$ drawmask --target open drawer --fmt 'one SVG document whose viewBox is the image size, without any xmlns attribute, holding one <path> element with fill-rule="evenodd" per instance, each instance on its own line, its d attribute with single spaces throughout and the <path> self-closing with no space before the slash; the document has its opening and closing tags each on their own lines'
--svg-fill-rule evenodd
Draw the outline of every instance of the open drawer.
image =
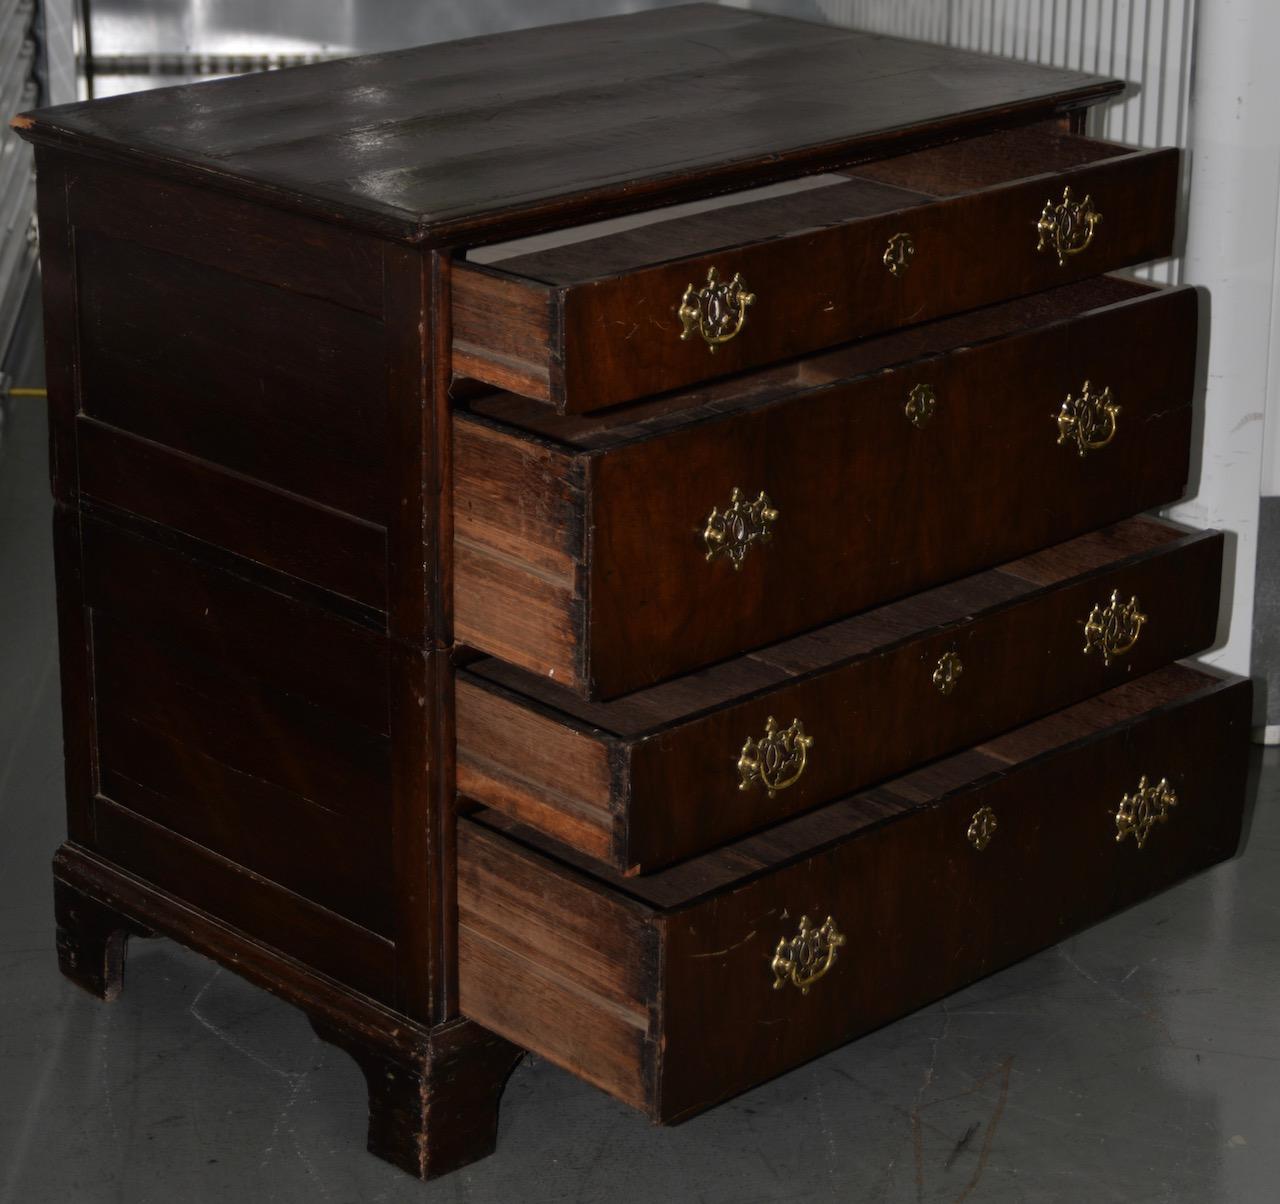
<svg viewBox="0 0 1280 1204">
<path fill-rule="evenodd" d="M 1246 776 L 1251 687 L 1173 665 L 977 748 L 659 874 L 621 879 L 484 811 L 459 821 L 459 1004 L 465 1015 L 665 1122 L 682 1119 L 948 993 L 1232 853 L 1239 839 Z"/>
<path fill-rule="evenodd" d="M 1022 295 L 1171 253 L 1179 156 L 1175 150 L 1142 151 L 1067 133 L 1057 126 L 1043 125 L 992 133 L 807 180 L 803 189 L 668 217 L 658 210 L 636 227 L 602 234 L 592 226 L 559 232 L 551 246 L 529 251 L 530 240 L 478 249 L 452 276 L 453 372 L 551 403 L 564 414 L 590 411 L 836 345 L 843 341 Z"/>
<path fill-rule="evenodd" d="M 460 670 L 457 683 L 458 791 L 624 872 L 647 873 L 997 734 L 1210 646 L 1216 633 L 1223 536 L 1212 532 L 1190 533 L 1150 519 L 1132 519 L 989 571 L 902 600 L 688 676 L 605 703 L 582 702 L 568 691 L 490 657 Z"/>
<path fill-rule="evenodd" d="M 506 393 L 477 400 L 454 420 L 454 630 L 459 641 L 596 699 L 616 696 L 1026 553 L 1178 498 L 1184 487 L 1189 457 L 1197 311 L 1196 293 L 1105 276 L 888 335 L 704 389 L 592 416 L 558 416 L 543 405 Z"/>
</svg>

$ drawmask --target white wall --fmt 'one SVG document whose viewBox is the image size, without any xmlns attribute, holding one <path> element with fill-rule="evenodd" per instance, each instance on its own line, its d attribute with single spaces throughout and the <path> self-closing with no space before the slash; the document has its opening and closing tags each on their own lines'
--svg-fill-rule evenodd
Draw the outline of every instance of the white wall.
<svg viewBox="0 0 1280 1204">
<path fill-rule="evenodd" d="M 1117 76 L 1133 85 L 1123 99 L 1091 114 L 1090 133 L 1145 146 L 1176 145 L 1190 148 L 1184 164 L 1187 224 L 1179 239 L 1185 255 L 1144 272 L 1157 280 L 1204 285 L 1210 291 L 1210 332 L 1202 423 L 1202 463 L 1193 473 L 1193 494 L 1169 513 L 1191 525 L 1222 527 L 1233 534 L 1220 644 L 1203 659 L 1242 674 L 1250 670 L 1259 492 L 1280 493 L 1280 277 L 1277 268 L 1277 215 L 1280 210 L 1280 76 L 1273 63 L 1280 40 L 1280 3 L 1271 0 L 958 0 L 734 0 L 740 5 Z"/>
<path fill-rule="evenodd" d="M 1204 428 L 1204 465 L 1199 494 L 1176 511 L 1194 524 L 1227 528 L 1237 535 L 1233 608 L 1227 645 L 1208 658 L 1234 671 L 1248 672 L 1254 608 L 1258 513 L 1265 443 L 1277 439 L 1276 380 L 1272 365 L 1277 349 L 1277 222 L 1280 209 L 1280 76 L 1275 71 L 1274 52 L 1280 36 L 1280 7 L 1272 0 L 1216 0 L 1202 4 L 1196 31 L 1196 67 L 1190 136 L 1193 162 L 1185 264 L 1187 279 L 1208 287 L 1212 304 Z"/>
</svg>

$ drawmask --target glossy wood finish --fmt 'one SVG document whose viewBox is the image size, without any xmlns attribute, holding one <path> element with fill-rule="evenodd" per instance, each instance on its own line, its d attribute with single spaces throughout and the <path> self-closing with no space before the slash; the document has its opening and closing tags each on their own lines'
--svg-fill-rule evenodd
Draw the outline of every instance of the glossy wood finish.
<svg viewBox="0 0 1280 1204">
<path fill-rule="evenodd" d="M 850 171 L 847 182 L 687 216 L 494 262 L 456 271 L 454 298 L 454 365 L 457 372 L 552 403 L 561 414 L 595 410 L 924 320 L 1022 295 L 1171 253 L 1178 173 L 1176 151 L 1143 152 L 1074 136 L 1052 127 L 1006 131 L 895 159 L 892 185 Z M 697 334 L 684 339 L 678 310 L 687 285 L 704 286 L 711 268 L 726 282 L 739 274 L 754 297 L 739 335 L 711 350 Z M 1104 216 L 1089 247 L 1062 262 L 1039 246 L 1036 223 L 1045 204 L 1060 201 L 1066 185 L 1078 200 L 1091 195 Z M 894 276 L 883 261 L 890 238 L 903 232 L 911 237 L 915 255 L 902 273 Z"/>
<path fill-rule="evenodd" d="M 592 418 L 561 418 L 507 394 L 474 405 L 455 425 L 455 629 L 458 640 L 591 697 L 612 697 L 925 587 L 1018 556 L 1180 496 L 1188 473 L 1197 301 L 1190 289 L 1160 290 L 1108 277 L 875 340 L 786 369 Z M 723 556 L 708 564 L 702 530 L 713 507 L 725 508 L 736 486 L 751 498 L 763 489 L 780 512 L 770 543 L 752 547 L 738 572 Z M 1058 408 L 1087 381 L 1110 388 L 1122 411 L 1112 444 L 1085 457 L 1058 441 Z M 933 421 L 920 430 L 903 413 L 911 390 L 930 385 L 939 399 Z"/>
<path fill-rule="evenodd" d="M 1066 113 L 1120 91 L 1120 81 L 704 4 L 474 39 L 66 106 L 17 118 L 18 131 L 30 139 L 106 150 L 168 174 L 407 241 L 474 238 L 572 221 L 576 215 L 637 208 L 859 160 L 1001 123 Z"/>
<path fill-rule="evenodd" d="M 1223 537 L 1136 519 L 841 622 L 688 677 L 604 704 L 583 704 L 568 692 L 490 658 L 466 667 L 457 682 L 459 791 L 621 871 L 646 873 L 1026 722 L 1209 646 L 1216 632 Z M 771 715 L 783 729 L 798 718 L 812 744 L 801 778 L 772 797 L 759 782 L 743 789 L 736 763 L 747 737 L 760 739 Z M 1085 654 L 1082 630 L 1095 605 L 1104 607 L 1114 589 L 1126 603 L 1134 595 L 1149 618 L 1134 648 L 1105 665 L 1101 651 Z M 932 680 L 937 664 L 947 653 L 959 656 L 964 672 L 950 693 L 943 695 Z"/>
<path fill-rule="evenodd" d="M 665 1122 L 678 1121 L 1069 934 L 1076 929 L 1233 853 L 1242 825 L 1250 687 L 1171 666 L 987 744 L 660 874 L 637 879 L 613 877 L 556 846 L 535 847 L 530 836 L 485 811 L 460 828 L 461 998 L 465 1013 Z M 820 924 L 830 914 L 847 940 L 830 972 L 804 995 L 790 985 L 776 991 L 769 964 L 780 938 L 794 936 L 801 914 Z M 1143 775 L 1170 780 L 1178 805 L 1139 850 L 1132 838 L 1117 843 L 1114 811 Z M 999 825 L 987 849 L 978 852 L 965 836 L 973 816 L 983 805 L 993 809 Z"/>
<path fill-rule="evenodd" d="M 1096 281 L 760 371 L 721 387 L 651 399 L 620 413 L 571 420 L 518 396 L 479 397 L 455 364 L 454 294 L 478 245 L 833 169 L 852 172 L 830 197 L 944 198 L 907 211 L 959 214 L 968 195 L 1028 174 L 1014 162 L 1026 132 L 948 152 L 944 144 L 1037 125 L 1036 153 L 1118 83 L 704 5 L 121 97 L 17 119 L 38 147 L 69 831 L 54 867 L 63 972 L 101 997 L 119 990 L 127 933 L 168 935 L 304 1009 L 321 1035 L 351 1053 L 368 1080 L 371 1150 L 422 1178 L 446 1172 L 492 1149 L 498 1096 L 518 1048 L 461 1017 L 456 853 L 455 664 L 475 657 L 471 636 L 588 690 L 641 684 L 640 649 L 662 678 L 866 606 L 1058 538 L 1065 513 L 1078 532 L 1175 495 L 1185 476 L 1187 409 L 1182 385 L 1194 324 L 1189 295 Z M 633 892 L 560 871 L 490 883 L 491 915 L 591 984 L 489 999 L 508 1034 L 549 1027 L 601 993 L 574 1066 L 637 1104 L 656 1099 L 648 995 L 680 933 Z M 734 586 L 684 571 L 706 513 L 744 473 L 761 486 L 847 479 L 862 440 L 880 444 L 871 509 L 896 492 L 901 516 L 797 589 L 761 574 L 808 563 L 840 524 L 787 521 L 815 541 L 748 563 Z M 1053 413 L 1081 370 L 1107 376 L 1141 439 L 1142 456 L 1120 436 L 1108 462 L 1022 446 L 1008 378 L 1071 353 L 1072 367 L 1024 403 L 1052 438 Z M 943 400 L 935 443 L 899 442 L 902 400 L 866 390 L 882 368 L 926 363 Z M 928 489 L 949 490 L 961 505 L 973 463 L 1011 508 L 977 507 L 963 537 L 929 522 Z M 854 561 L 909 533 L 900 562 L 910 564 L 919 532 L 924 569 L 877 567 L 869 594 L 846 588 Z M 564 727 L 526 750 L 564 775 L 593 737 Z M 673 495 L 674 554 L 643 531 L 654 481 Z M 666 1064 L 661 1116 L 707 1101 Z M 1142 381 L 1120 347 L 1149 346 L 1159 317 L 1163 350 Z M 568 937 L 539 926 L 539 908 L 561 897 Z M 1157 210 L 1166 158 L 1142 159 Z M 654 555 L 676 592 L 644 594 Z M 1055 153 L 1097 158 L 1087 142 L 1057 138 Z M 1023 504 L 1027 471 L 1056 494 Z M 784 513 L 802 516 L 819 498 L 788 494 Z M 807 456 L 847 437 L 844 460 Z M 672 869 L 646 881 L 675 890 Z M 899 166 L 860 170 L 892 153 Z"/>
</svg>

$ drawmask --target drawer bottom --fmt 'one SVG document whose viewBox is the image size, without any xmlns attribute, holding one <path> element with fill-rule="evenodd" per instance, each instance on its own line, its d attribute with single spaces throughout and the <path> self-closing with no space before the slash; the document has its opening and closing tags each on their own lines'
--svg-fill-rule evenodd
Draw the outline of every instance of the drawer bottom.
<svg viewBox="0 0 1280 1204">
<path fill-rule="evenodd" d="M 982 745 L 660 873 L 626 879 L 489 811 L 479 809 L 459 823 L 460 1001 L 463 1014 L 665 1122 L 678 1121 L 926 1004 L 1233 853 L 1238 842 L 1244 801 L 1251 696 L 1248 684 L 1173 665 Z"/>
</svg>

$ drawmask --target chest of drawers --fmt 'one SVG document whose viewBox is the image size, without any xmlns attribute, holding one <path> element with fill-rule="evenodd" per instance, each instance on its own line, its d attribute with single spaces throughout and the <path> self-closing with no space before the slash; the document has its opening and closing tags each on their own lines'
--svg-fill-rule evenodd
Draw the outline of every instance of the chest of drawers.
<svg viewBox="0 0 1280 1204">
<path fill-rule="evenodd" d="M 1214 642 L 1223 540 L 1139 515 L 1182 494 L 1190 468 L 1198 298 L 1107 273 L 1171 251 L 1178 157 L 1085 138 L 1080 115 L 1119 83 L 701 4 L 50 109 L 14 121 L 38 149 L 69 828 L 54 865 L 61 970 L 104 999 L 120 990 L 127 937 L 161 933 L 205 954 L 303 1009 L 321 1035 L 351 1052 L 369 1080 L 369 1148 L 422 1178 L 447 1173 L 492 1149 L 501 1087 L 522 1049 L 533 1049 L 665 1123 L 686 1117 L 1047 944 L 1232 852 L 1241 830 L 1249 687 L 1175 663 Z"/>
</svg>

